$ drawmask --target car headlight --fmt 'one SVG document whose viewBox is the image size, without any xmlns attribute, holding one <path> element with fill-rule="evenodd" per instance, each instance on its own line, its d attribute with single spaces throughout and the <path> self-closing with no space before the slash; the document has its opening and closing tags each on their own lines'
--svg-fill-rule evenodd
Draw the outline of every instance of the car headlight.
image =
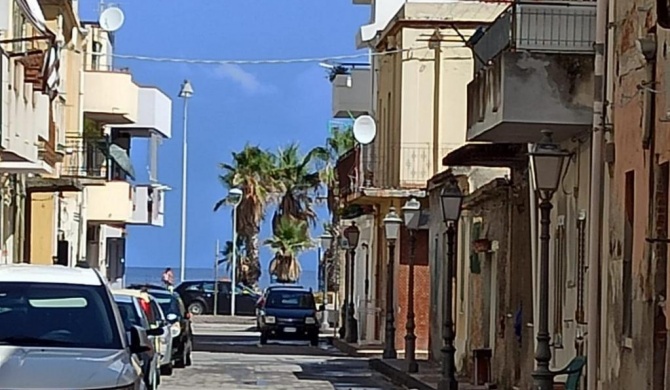
<svg viewBox="0 0 670 390">
<path fill-rule="evenodd" d="M 276 318 L 273 316 L 265 316 L 264 318 L 264 322 L 268 324 L 272 324 L 276 323 Z"/>
<path fill-rule="evenodd" d="M 172 337 L 177 337 L 180 335 L 181 331 L 180 323 L 176 322 L 177 323 L 172 324 L 170 328 L 170 332 Z"/>
<path fill-rule="evenodd" d="M 314 324 L 316 323 L 316 319 L 313 317 L 306 317 L 305 320 L 305 324 L 310 325 Z"/>
</svg>

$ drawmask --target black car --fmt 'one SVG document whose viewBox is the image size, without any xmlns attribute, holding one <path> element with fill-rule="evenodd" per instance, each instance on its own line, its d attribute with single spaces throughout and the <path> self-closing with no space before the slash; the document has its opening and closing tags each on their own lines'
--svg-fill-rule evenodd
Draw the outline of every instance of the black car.
<svg viewBox="0 0 670 390">
<path fill-rule="evenodd" d="M 185 281 L 175 288 L 175 292 L 179 294 L 187 307 L 187 311 L 194 315 L 213 314 L 214 310 L 214 304 L 215 286 L 214 281 L 207 281 L 200 280 L 196 281 Z M 259 297 L 258 295 L 238 288 L 235 295 L 236 307 L 236 315 L 247 316 L 255 316 L 256 303 Z M 221 314 L 226 315 L 231 314 L 231 282 L 227 281 L 218 281 L 218 291 L 217 314 Z"/>
<path fill-rule="evenodd" d="M 317 310 L 313 293 L 309 290 L 303 289 L 275 287 L 268 292 L 260 306 L 257 321 L 259 325 L 261 344 L 266 344 L 269 339 L 288 339 L 309 340 L 311 345 L 318 346 L 320 325 L 317 316 Z M 323 310 L 322 306 L 319 310 Z"/>
<path fill-rule="evenodd" d="M 148 288 L 145 286 L 131 286 L 145 291 L 153 297 L 159 304 L 171 326 L 172 338 L 172 358 L 175 363 L 175 367 L 180 368 L 191 365 L 192 361 L 191 356 L 193 348 L 193 335 L 190 314 L 186 309 L 182 300 L 178 294 L 169 292 L 168 290 L 159 288 Z"/>
</svg>

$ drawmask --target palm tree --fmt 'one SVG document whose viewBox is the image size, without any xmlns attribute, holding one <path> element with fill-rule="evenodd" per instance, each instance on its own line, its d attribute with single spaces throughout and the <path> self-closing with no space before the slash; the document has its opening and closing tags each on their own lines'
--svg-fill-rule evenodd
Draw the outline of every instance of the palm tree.
<svg viewBox="0 0 670 390">
<path fill-rule="evenodd" d="M 259 147 L 247 144 L 241 152 L 232 152 L 232 164 L 221 163 L 220 167 L 223 171 L 219 178 L 222 184 L 228 189 L 239 188 L 244 193 L 237 210 L 237 221 L 238 233 L 243 241 L 246 254 L 251 270 L 255 270 L 252 275 L 245 275 L 243 279 L 248 280 L 252 286 L 256 284 L 260 275 L 259 242 L 260 225 L 264 217 L 265 208 L 269 200 L 269 195 L 273 187 L 272 173 L 274 168 L 272 155 Z M 214 205 L 214 211 L 218 210 L 226 203 L 227 199 L 221 199 Z"/>
<path fill-rule="evenodd" d="M 272 175 L 276 190 L 281 193 L 279 203 L 273 217 L 273 230 L 277 229 L 281 220 L 286 218 L 294 220 L 307 222 L 305 228 L 316 223 L 317 215 L 313 207 L 314 202 L 313 196 L 322 184 L 320 171 L 316 168 L 316 162 L 325 160 L 328 153 L 326 149 L 322 147 L 313 148 L 302 157 L 297 143 L 293 143 L 285 148 L 279 150 L 275 156 L 275 167 Z"/>
<path fill-rule="evenodd" d="M 274 256 L 270 263 L 269 268 L 270 273 L 275 276 L 277 282 L 282 283 L 295 283 L 299 279 L 301 272 L 301 267 L 298 258 L 301 252 L 313 246 L 312 240 L 309 236 L 307 221 L 300 221 L 288 218 L 282 218 L 278 223 L 274 231 L 273 236 L 264 242 L 273 251 Z"/>
<path fill-rule="evenodd" d="M 240 237 L 237 242 L 236 255 L 237 259 L 236 274 L 236 282 L 251 287 L 259 280 L 261 273 L 260 264 L 252 262 L 247 255 L 246 249 L 244 244 L 244 240 Z M 232 268 L 233 258 L 233 241 L 227 241 L 221 253 L 222 257 L 218 262 L 219 265 L 225 263 L 227 271 L 230 272 Z"/>
</svg>

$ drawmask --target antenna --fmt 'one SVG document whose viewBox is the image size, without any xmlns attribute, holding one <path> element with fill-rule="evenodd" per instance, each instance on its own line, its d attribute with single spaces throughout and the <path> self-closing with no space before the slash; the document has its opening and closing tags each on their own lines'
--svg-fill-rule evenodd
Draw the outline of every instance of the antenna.
<svg viewBox="0 0 670 390">
<path fill-rule="evenodd" d="M 371 116 L 367 115 L 362 115 L 355 120 L 353 127 L 353 133 L 355 138 L 358 143 L 365 145 L 369 144 L 375 139 L 376 133 L 376 124 L 374 120 Z"/>
<path fill-rule="evenodd" d="M 121 9 L 115 6 L 111 6 L 104 9 L 100 14 L 99 19 L 99 23 L 102 29 L 108 32 L 112 32 L 116 31 L 123 25 L 125 17 Z"/>
</svg>

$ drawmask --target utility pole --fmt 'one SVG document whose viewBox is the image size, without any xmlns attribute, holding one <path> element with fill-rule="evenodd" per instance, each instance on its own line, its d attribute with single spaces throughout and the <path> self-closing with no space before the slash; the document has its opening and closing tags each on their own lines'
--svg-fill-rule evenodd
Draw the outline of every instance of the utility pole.
<svg viewBox="0 0 670 390">
<path fill-rule="evenodd" d="M 216 316 L 218 312 L 218 298 L 219 292 L 218 285 L 219 281 L 218 272 L 218 267 L 220 247 L 220 243 L 218 239 L 216 241 L 214 259 L 214 304 L 213 315 Z"/>
</svg>

